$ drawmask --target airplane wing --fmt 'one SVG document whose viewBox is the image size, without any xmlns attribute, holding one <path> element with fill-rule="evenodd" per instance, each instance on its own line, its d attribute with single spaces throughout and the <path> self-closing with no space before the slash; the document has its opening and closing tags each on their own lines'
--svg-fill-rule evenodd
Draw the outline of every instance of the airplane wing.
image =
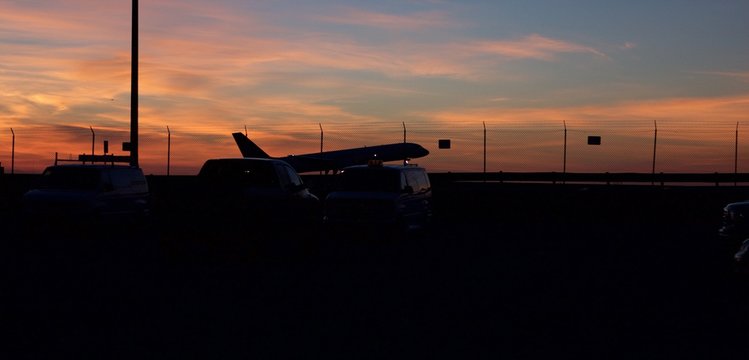
<svg viewBox="0 0 749 360">
<path fill-rule="evenodd" d="M 316 156 L 302 155 L 296 156 L 288 156 L 280 159 L 286 162 L 294 168 L 298 173 L 317 171 L 326 171 L 338 169 L 334 161 Z"/>
</svg>

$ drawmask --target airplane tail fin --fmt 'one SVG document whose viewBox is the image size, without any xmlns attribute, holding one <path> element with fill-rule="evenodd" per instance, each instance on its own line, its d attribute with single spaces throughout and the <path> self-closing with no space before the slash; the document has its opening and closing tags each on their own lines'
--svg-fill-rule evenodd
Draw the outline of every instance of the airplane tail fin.
<svg viewBox="0 0 749 360">
<path fill-rule="evenodd" d="M 232 133 L 232 134 L 243 157 L 266 158 L 270 158 L 270 156 L 241 132 Z"/>
</svg>

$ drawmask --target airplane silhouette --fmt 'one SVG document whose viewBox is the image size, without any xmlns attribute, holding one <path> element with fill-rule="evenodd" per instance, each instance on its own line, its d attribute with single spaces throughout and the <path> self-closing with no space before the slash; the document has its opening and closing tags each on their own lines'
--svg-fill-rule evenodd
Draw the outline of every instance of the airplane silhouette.
<svg viewBox="0 0 749 360">
<path fill-rule="evenodd" d="M 335 171 L 348 166 L 366 164 L 371 160 L 391 161 L 404 160 L 427 156 L 430 152 L 418 144 L 404 142 L 366 147 L 354 148 L 298 155 L 291 155 L 284 157 L 274 157 L 270 156 L 244 134 L 240 132 L 232 133 L 243 157 L 262 158 L 271 158 L 285 161 L 299 173 L 315 171 Z"/>
</svg>

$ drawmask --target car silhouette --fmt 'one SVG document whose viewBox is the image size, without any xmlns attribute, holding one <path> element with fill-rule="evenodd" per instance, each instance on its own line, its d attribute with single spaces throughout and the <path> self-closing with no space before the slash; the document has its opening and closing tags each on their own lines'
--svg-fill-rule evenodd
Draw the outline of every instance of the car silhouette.
<svg viewBox="0 0 749 360">
<path fill-rule="evenodd" d="M 722 224 L 718 232 L 719 237 L 723 239 L 726 244 L 732 246 L 739 246 L 745 239 L 749 238 L 749 201 L 744 201 L 742 202 L 736 202 L 728 204 L 723 208 L 722 220 Z"/>
</svg>

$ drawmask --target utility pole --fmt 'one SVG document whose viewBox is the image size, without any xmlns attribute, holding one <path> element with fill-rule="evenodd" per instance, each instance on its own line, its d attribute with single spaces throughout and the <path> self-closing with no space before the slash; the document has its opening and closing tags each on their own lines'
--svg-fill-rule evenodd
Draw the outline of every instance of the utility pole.
<svg viewBox="0 0 749 360">
<path fill-rule="evenodd" d="M 132 28 L 131 61 L 131 110 L 130 149 L 130 165 L 134 167 L 139 167 L 139 154 L 138 131 L 138 63 L 139 59 L 138 54 L 138 0 L 132 0 Z"/>
</svg>

